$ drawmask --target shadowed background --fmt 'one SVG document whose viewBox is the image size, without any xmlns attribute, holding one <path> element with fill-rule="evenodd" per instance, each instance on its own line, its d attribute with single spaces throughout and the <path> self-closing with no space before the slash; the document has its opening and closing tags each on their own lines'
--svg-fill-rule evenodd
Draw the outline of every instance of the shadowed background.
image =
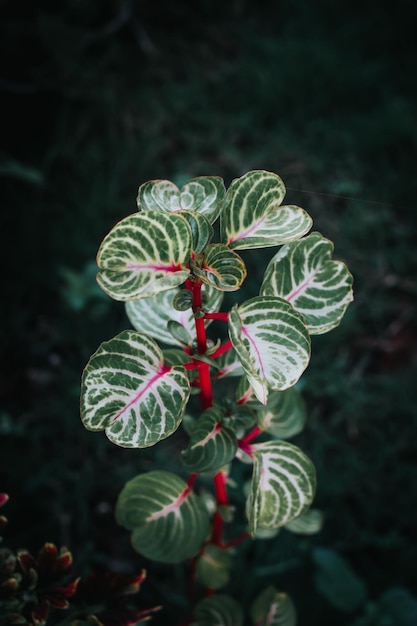
<svg viewBox="0 0 417 626">
<path fill-rule="evenodd" d="M 338 329 L 313 341 L 312 363 L 301 381 L 309 415 L 307 429 L 294 440 L 313 460 L 319 473 L 316 506 L 325 511 L 325 527 L 317 537 L 298 538 L 283 531 L 276 539 L 241 547 L 239 568 L 228 590 L 245 601 L 270 583 L 293 594 L 302 625 L 379 626 L 417 625 L 415 566 L 417 561 L 416 524 L 416 282 L 417 102 L 415 71 L 417 46 L 413 29 L 413 2 L 301 1 L 201 1 L 197 3 L 139 0 L 34 2 L 0 1 L 0 66 L 1 119 L 0 150 L 2 285 L 2 370 L 0 384 L 0 490 L 9 493 L 7 545 L 37 550 L 46 540 L 70 547 L 79 572 L 101 567 L 129 573 L 148 568 L 148 579 L 141 594 L 145 606 L 165 602 L 170 605 L 164 623 L 182 611 L 183 568 L 150 564 L 130 550 L 128 534 L 114 523 L 114 499 L 127 479 L 158 464 L 174 470 L 181 443 L 176 438 L 147 451 L 122 450 L 109 443 L 103 434 L 86 433 L 79 419 L 79 385 L 82 368 L 101 342 L 129 326 L 122 304 L 110 301 L 96 286 L 94 258 L 100 241 L 117 220 L 135 211 L 137 186 L 151 178 L 167 178 L 180 185 L 196 175 L 220 175 L 227 183 L 251 169 L 268 169 L 280 174 L 288 188 L 286 203 L 299 204 L 313 216 L 314 227 L 335 242 L 335 258 L 345 260 L 354 276 L 355 301 Z M 239 297 L 256 296 L 263 270 L 275 249 L 244 253 L 250 274 Z M 343 558 L 349 572 L 338 571 L 338 560 L 318 566 L 319 547 Z M 405 602 L 408 608 L 402 615 L 394 611 Z"/>
</svg>

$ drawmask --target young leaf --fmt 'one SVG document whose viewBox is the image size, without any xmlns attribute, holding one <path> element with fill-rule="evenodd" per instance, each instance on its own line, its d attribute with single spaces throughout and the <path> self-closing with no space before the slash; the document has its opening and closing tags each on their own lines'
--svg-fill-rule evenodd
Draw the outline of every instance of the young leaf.
<svg viewBox="0 0 417 626">
<path fill-rule="evenodd" d="M 219 367 L 219 370 L 216 375 L 217 380 L 230 376 L 242 376 L 243 372 L 243 369 L 234 349 L 230 349 L 219 357 L 216 361 Z"/>
<path fill-rule="evenodd" d="M 188 222 L 192 235 L 192 250 L 197 253 L 203 252 L 205 248 L 210 242 L 213 236 L 213 228 L 207 218 L 202 214 L 195 211 L 182 211 L 181 216 Z"/>
<path fill-rule="evenodd" d="M 295 534 L 310 535 L 320 532 L 323 526 L 324 518 L 322 511 L 311 508 L 303 514 L 285 526 L 285 529 Z"/>
<path fill-rule="evenodd" d="M 213 544 L 207 544 L 198 559 L 197 564 L 197 571 L 198 577 L 203 586 L 210 589 L 218 589 L 224 586 L 229 582 L 232 563 L 231 555 L 225 550 Z"/>
<path fill-rule="evenodd" d="M 185 290 L 177 288 L 172 290 L 159 293 L 152 297 L 129 301 L 125 305 L 127 315 L 133 327 L 140 332 L 146 333 L 161 342 L 170 345 L 182 346 L 181 342 L 174 338 L 168 329 L 168 324 L 172 319 L 182 325 L 190 336 L 194 338 L 196 333 L 194 316 L 192 310 L 178 311 L 174 306 L 174 299 Z M 207 295 L 207 301 L 203 308 L 213 312 L 217 311 L 220 307 L 224 294 L 220 291 L 209 286 L 205 286 L 204 291 Z M 205 324 L 209 324 L 211 320 L 208 320 Z"/>
<path fill-rule="evenodd" d="M 314 466 L 308 457 L 297 447 L 287 442 L 281 441 L 270 441 L 253 445 L 252 450 L 254 462 L 253 473 L 247 507 L 250 527 L 250 532 L 254 534 L 258 527 L 272 529 L 284 526 L 307 510 L 311 504 L 314 496 L 316 485 L 316 476 Z"/>
<path fill-rule="evenodd" d="M 141 448 L 151 446 L 172 434 L 180 424 L 190 392 L 188 377 L 185 369 L 181 366 L 169 367 L 164 364 L 162 351 L 153 339 L 135 331 L 124 331 L 111 340 L 103 343 L 89 361 L 83 373 L 81 395 L 81 417 L 85 427 L 89 430 L 96 431 L 105 430 L 107 437 L 114 443 L 123 447 Z"/>
<path fill-rule="evenodd" d="M 237 450 L 237 441 L 236 436 L 233 431 L 222 424 L 222 419 L 224 414 L 222 410 L 218 408 L 213 407 L 208 409 L 202 414 L 193 430 L 189 445 L 186 450 L 182 452 L 182 459 L 185 466 L 189 471 L 196 472 L 204 472 L 218 470 L 233 459 Z"/>
<path fill-rule="evenodd" d="M 218 289 L 225 291 L 235 291 L 239 289 L 247 274 L 245 264 L 239 255 L 231 250 L 226 246 L 222 244 L 212 244 L 207 249 L 204 256 L 204 262 L 203 267 L 194 267 L 194 273 L 204 282 Z"/>
<path fill-rule="evenodd" d="M 257 418 L 258 424 L 262 429 L 276 437 L 283 439 L 291 438 L 301 432 L 304 427 L 306 420 L 306 413 L 305 406 L 300 393 L 294 386 L 284 391 L 274 391 L 270 394 L 267 405 L 263 408 L 262 404 L 257 411 Z"/>
<path fill-rule="evenodd" d="M 151 296 L 162 291 L 178 286 L 185 281 L 189 274 L 186 264 L 189 259 L 192 240 L 190 228 L 186 220 L 178 214 L 169 215 L 155 211 L 130 215 L 118 223 L 103 240 L 97 255 L 97 263 L 101 271 L 97 274 L 97 280 L 101 288 L 115 300 L 124 301 Z"/>
<path fill-rule="evenodd" d="M 280 245 L 297 239 L 304 235 L 310 229 L 312 222 L 311 218 L 302 208 L 295 206 L 280 206 L 285 194 L 285 185 L 279 176 L 271 172 L 256 169 L 233 181 L 226 195 L 221 215 L 221 241 L 232 249 L 260 248 Z"/>
<path fill-rule="evenodd" d="M 333 248 L 333 243 L 315 232 L 303 239 L 283 246 L 272 259 L 268 265 L 260 291 L 261 295 L 270 296 L 280 296 L 292 304 L 303 316 L 311 334 L 322 334 L 339 325 L 348 305 L 353 300 L 352 284 L 353 280 L 351 275 L 344 263 L 332 260 Z"/>
<path fill-rule="evenodd" d="M 268 397 L 269 389 L 283 390 L 295 384 L 307 366 L 310 358 L 310 338 L 302 317 L 289 303 L 279 297 L 255 297 L 231 309 L 229 317 L 229 335 L 250 384 L 257 398 L 262 404 L 266 404 Z"/>
<path fill-rule="evenodd" d="M 206 538 L 209 531 L 209 516 L 207 510 L 201 500 L 181 478 L 171 472 L 161 471 L 154 471 L 139 475 L 127 482 L 119 495 L 116 507 L 116 518 L 119 524 L 132 531 L 132 543 L 134 548 L 145 557 L 164 563 L 178 563 L 194 555 Z"/>
<path fill-rule="evenodd" d="M 251 616 L 255 626 L 296 626 L 296 613 L 294 604 L 290 596 L 285 593 L 279 592 L 273 587 L 268 587 L 256 598 L 251 608 Z"/>
<path fill-rule="evenodd" d="M 137 202 L 139 210 L 154 210 L 168 212 L 178 211 L 182 210 L 193 211 L 200 213 L 206 217 L 210 223 L 213 223 L 219 214 L 221 203 L 225 194 L 225 189 L 223 180 L 219 177 L 197 177 L 191 180 L 183 186 L 181 190 L 173 183 L 167 180 L 155 180 L 147 182 L 139 187 Z"/>
<path fill-rule="evenodd" d="M 244 620 L 244 616 L 241 607 L 232 597 L 221 594 L 217 594 L 210 597 L 206 598 L 199 602 L 195 610 L 195 616 L 198 620 L 190 626 L 243 626 Z"/>
</svg>

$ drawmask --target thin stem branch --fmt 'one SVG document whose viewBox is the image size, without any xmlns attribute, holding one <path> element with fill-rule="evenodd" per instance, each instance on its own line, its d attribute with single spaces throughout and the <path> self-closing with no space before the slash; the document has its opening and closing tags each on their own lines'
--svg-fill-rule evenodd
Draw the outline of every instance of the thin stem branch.
<svg viewBox="0 0 417 626">
<path fill-rule="evenodd" d="M 223 321 L 227 322 L 229 318 L 229 313 L 227 312 L 217 312 L 215 313 L 205 313 L 204 318 L 206 319 Z"/>
<path fill-rule="evenodd" d="M 210 355 L 210 358 L 215 359 L 217 358 L 231 349 L 232 349 L 233 345 L 230 339 L 223 344 L 214 352 Z"/>
</svg>

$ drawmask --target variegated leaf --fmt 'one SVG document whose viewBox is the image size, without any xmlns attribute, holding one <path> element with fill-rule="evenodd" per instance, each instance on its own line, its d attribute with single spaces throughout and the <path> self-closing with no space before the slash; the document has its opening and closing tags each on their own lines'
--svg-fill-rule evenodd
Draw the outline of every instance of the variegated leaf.
<svg viewBox="0 0 417 626">
<path fill-rule="evenodd" d="M 319 233 L 315 232 L 300 240 L 283 246 L 271 260 L 267 268 L 260 291 L 261 295 L 272 295 L 279 296 L 290 302 L 303 316 L 311 334 L 321 334 L 327 332 L 339 324 L 349 304 L 353 298 L 352 285 L 353 280 L 351 275 L 344 263 L 332 260 L 333 248 L 333 243 Z"/>
<path fill-rule="evenodd" d="M 312 221 L 310 216 L 302 209 L 296 206 L 280 206 L 285 195 L 285 186 L 280 177 L 274 173 L 262 170 L 254 170 L 233 181 L 226 195 L 221 215 L 221 241 L 232 249 L 260 248 L 280 245 L 301 238 L 311 227 Z"/>
<path fill-rule="evenodd" d="M 284 391 L 274 391 L 270 394 L 267 405 L 263 408 L 262 404 L 256 412 L 258 424 L 262 429 L 276 437 L 283 439 L 291 438 L 301 432 L 304 427 L 306 420 L 306 413 L 305 406 L 300 393 L 296 387 L 292 387 Z"/>
<path fill-rule="evenodd" d="M 257 398 L 262 404 L 266 404 L 268 397 L 269 389 L 283 390 L 290 387 L 296 383 L 307 366 L 310 358 L 310 338 L 302 317 L 290 304 L 280 297 L 255 297 L 245 302 L 239 306 L 235 305 L 231 310 L 229 316 L 229 335 L 250 384 Z"/>
<path fill-rule="evenodd" d="M 153 180 L 145 183 L 139 187 L 137 202 L 139 210 L 155 210 L 169 212 L 184 210 L 191 211 L 195 211 L 204 215 L 212 224 L 218 216 L 225 193 L 224 181 L 219 177 L 197 177 L 192 179 L 183 186 L 181 190 L 173 183 L 167 180 Z"/>
<path fill-rule="evenodd" d="M 236 436 L 233 431 L 222 424 L 222 420 L 224 413 L 221 409 L 213 407 L 208 409 L 200 416 L 194 429 L 187 449 L 182 454 L 182 459 L 185 466 L 189 471 L 201 473 L 210 471 L 218 470 L 233 459 L 237 450 L 237 441 Z"/>
<path fill-rule="evenodd" d="M 255 532 L 258 527 L 272 529 L 284 526 L 307 510 L 313 501 L 316 485 L 316 476 L 314 466 L 308 457 L 297 447 L 285 441 L 270 441 L 252 445 L 252 451 L 254 462 L 253 473 L 247 507 L 251 534 Z"/>
<path fill-rule="evenodd" d="M 138 475 L 127 483 L 119 495 L 116 508 L 116 518 L 119 524 L 132 531 L 132 544 L 137 551 L 147 558 L 164 563 L 178 563 L 194 555 L 206 538 L 209 531 L 209 516 L 206 508 L 200 499 L 181 478 L 171 472 L 161 471 L 154 471 Z"/>
<path fill-rule="evenodd" d="M 216 375 L 217 380 L 230 376 L 242 376 L 243 372 L 243 369 L 234 349 L 230 349 L 219 357 L 217 360 L 217 362 L 219 369 Z"/>
<path fill-rule="evenodd" d="M 210 589 L 218 589 L 224 586 L 229 582 L 230 576 L 230 572 L 232 565 L 232 559 L 230 553 L 223 549 L 213 544 L 207 544 L 204 548 L 199 557 L 197 563 L 197 574 L 200 581 L 203 586 Z"/>
<path fill-rule="evenodd" d="M 82 377 L 81 404 L 81 416 L 85 427 L 89 430 L 96 431 L 105 430 L 107 437 L 114 443 L 123 447 L 140 448 L 151 446 L 172 434 L 180 424 L 190 392 L 188 377 L 185 369 L 181 366 L 170 367 L 164 364 L 162 351 L 152 338 L 135 331 L 124 331 L 111 340 L 103 343 L 87 364 Z"/>
<path fill-rule="evenodd" d="M 202 214 L 195 211 L 187 211 L 181 211 L 181 215 L 187 222 L 189 224 L 192 235 L 192 250 L 197 253 L 201 253 L 210 242 L 213 236 L 213 228 L 207 218 Z"/>
<path fill-rule="evenodd" d="M 178 214 L 167 214 L 155 211 L 132 214 L 118 223 L 103 240 L 97 255 L 97 263 L 101 271 L 97 274 L 97 280 L 101 288 L 109 295 L 116 300 L 122 301 L 151 296 L 162 291 L 178 286 L 186 280 L 190 272 L 186 265 L 189 260 L 192 240 L 190 228 L 186 220 Z"/>
<path fill-rule="evenodd" d="M 296 626 L 296 612 L 294 604 L 290 596 L 285 593 L 277 591 L 274 587 L 268 587 L 256 598 L 251 609 L 251 615 L 255 626 Z"/>
<path fill-rule="evenodd" d="M 127 315 L 133 327 L 137 330 L 145 333 L 151 336 L 155 339 L 169 345 L 182 345 L 181 342 L 174 338 L 168 329 L 168 324 L 172 319 L 182 325 L 190 336 L 194 338 L 196 333 L 194 316 L 192 310 L 178 311 L 174 306 L 174 300 L 182 290 L 179 288 L 159 293 L 152 297 L 129 301 L 125 305 Z M 202 294 L 204 309 L 211 312 L 216 312 L 220 307 L 224 294 L 220 291 L 210 286 L 204 286 Z M 211 322 L 207 319 L 206 325 Z"/>
<path fill-rule="evenodd" d="M 234 598 L 221 594 L 216 594 L 200 601 L 196 607 L 195 614 L 197 621 L 192 622 L 191 626 L 243 626 L 244 618 L 243 612 L 240 606 Z"/>
<path fill-rule="evenodd" d="M 204 262 L 201 268 L 197 266 L 194 269 L 195 274 L 204 282 L 224 291 L 235 291 L 239 289 L 247 274 L 245 264 L 239 255 L 231 250 L 226 246 L 222 244 L 212 244 L 207 249 L 204 255 Z"/>
<path fill-rule="evenodd" d="M 286 525 L 285 529 L 296 534 L 309 535 L 315 534 L 321 531 L 324 521 L 324 516 L 321 510 L 311 508 L 303 514 Z"/>
</svg>

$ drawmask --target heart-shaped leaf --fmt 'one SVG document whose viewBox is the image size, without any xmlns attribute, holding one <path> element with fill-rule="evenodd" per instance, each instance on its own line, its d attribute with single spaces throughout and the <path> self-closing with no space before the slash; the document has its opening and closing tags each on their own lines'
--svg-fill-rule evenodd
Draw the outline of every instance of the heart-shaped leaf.
<svg viewBox="0 0 417 626">
<path fill-rule="evenodd" d="M 191 626 L 243 626 L 244 620 L 243 612 L 240 606 L 234 598 L 221 594 L 217 594 L 200 601 L 196 607 L 195 612 L 196 622 L 192 622 Z"/>
<path fill-rule="evenodd" d="M 290 387 L 296 383 L 307 366 L 310 358 L 310 338 L 302 317 L 290 304 L 281 298 L 272 297 L 255 297 L 245 302 L 239 306 L 235 305 L 231 310 L 229 316 L 229 335 L 250 384 L 257 398 L 262 404 L 266 404 L 268 397 L 269 389 L 283 390 Z"/>
<path fill-rule="evenodd" d="M 181 366 L 169 367 L 164 364 L 162 351 L 153 339 L 135 331 L 124 331 L 111 340 L 103 343 L 89 361 L 83 373 L 81 395 L 81 416 L 85 427 L 89 430 L 96 431 L 105 430 L 107 437 L 114 443 L 123 447 L 140 448 L 151 446 L 172 434 L 180 424 L 190 392 L 188 377 L 185 369 Z"/>
<path fill-rule="evenodd" d="M 253 473 L 247 507 L 250 528 L 250 532 L 254 534 L 258 527 L 269 529 L 274 529 L 284 526 L 307 510 L 313 501 L 316 485 L 316 475 L 314 466 L 308 457 L 296 446 L 284 441 L 270 441 L 252 445 L 252 451 L 254 462 Z"/>
<path fill-rule="evenodd" d="M 344 263 L 332 260 L 333 248 L 333 243 L 316 232 L 300 240 L 283 246 L 271 260 L 266 270 L 260 291 L 261 295 L 272 295 L 279 296 L 288 301 L 303 315 L 310 334 L 321 334 L 327 332 L 339 324 L 349 304 L 353 298 L 352 285 L 353 280 L 351 275 Z"/>
<path fill-rule="evenodd" d="M 224 291 L 234 291 L 239 289 L 247 274 L 245 264 L 239 255 L 231 250 L 226 246 L 222 244 L 212 244 L 207 249 L 204 256 L 203 267 L 196 266 L 194 269 L 195 274 L 204 282 Z"/>
<path fill-rule="evenodd" d="M 182 325 L 189 335 L 194 339 L 196 334 L 194 314 L 190 308 L 184 311 L 177 310 L 174 306 L 174 301 L 184 290 L 178 288 L 159 293 L 152 297 L 129 301 L 125 305 L 127 315 L 133 327 L 140 332 L 146 333 L 155 339 L 169 345 L 183 345 L 180 341 L 174 338 L 168 328 L 168 323 L 172 320 Z M 204 285 L 202 293 L 204 311 L 215 312 L 219 310 L 224 296 L 223 292 L 208 285 Z M 210 320 L 205 323 L 209 324 Z"/>
<path fill-rule="evenodd" d="M 261 404 L 256 412 L 258 424 L 262 429 L 276 437 L 283 439 L 291 438 L 301 432 L 304 427 L 306 420 L 306 412 L 304 403 L 300 394 L 296 387 L 292 387 L 284 391 L 274 391 L 270 394 L 267 405 L 264 408 Z"/>
<path fill-rule="evenodd" d="M 206 410 L 200 417 L 193 431 L 188 447 L 182 454 L 182 459 L 185 466 L 189 471 L 201 473 L 211 471 L 218 470 L 233 459 L 237 451 L 237 441 L 236 436 L 233 431 L 222 424 L 222 419 L 224 412 L 218 408 L 213 407 Z"/>
<path fill-rule="evenodd" d="M 285 186 L 280 177 L 274 173 L 262 170 L 254 170 L 233 181 L 227 192 L 221 215 L 221 241 L 233 249 L 258 248 L 279 245 L 295 240 L 303 236 L 311 227 L 312 221 L 309 215 L 302 209 L 296 206 L 280 206 L 285 195 Z"/>
<path fill-rule="evenodd" d="M 274 587 L 268 587 L 256 598 L 251 608 L 251 615 L 255 626 L 296 626 L 296 613 L 294 604 L 290 596 L 285 593 L 277 591 Z"/>
<path fill-rule="evenodd" d="M 194 555 L 206 538 L 209 531 L 209 516 L 206 508 L 200 499 L 183 480 L 173 473 L 164 471 L 153 471 L 148 473 L 138 475 L 127 483 L 119 495 L 116 507 L 116 518 L 119 524 L 132 531 L 132 543 L 134 548 L 144 556 L 153 560 L 166 563 L 178 563 Z"/>
<path fill-rule="evenodd" d="M 101 271 L 97 274 L 97 280 L 101 288 L 109 295 L 116 300 L 122 301 L 151 296 L 159 292 L 175 287 L 185 281 L 190 272 L 186 266 L 189 260 L 192 240 L 190 228 L 186 220 L 178 214 L 167 214 L 153 211 L 131 215 L 120 221 L 103 240 L 97 255 L 97 263 Z"/>
<path fill-rule="evenodd" d="M 139 210 L 154 210 L 167 212 L 182 211 L 180 210 L 195 211 L 200 213 L 206 217 L 210 223 L 213 223 L 218 216 L 225 193 L 224 181 L 219 177 L 195 177 L 185 184 L 181 190 L 173 183 L 167 180 L 158 180 L 148 181 L 139 187 L 137 202 Z"/>
</svg>

